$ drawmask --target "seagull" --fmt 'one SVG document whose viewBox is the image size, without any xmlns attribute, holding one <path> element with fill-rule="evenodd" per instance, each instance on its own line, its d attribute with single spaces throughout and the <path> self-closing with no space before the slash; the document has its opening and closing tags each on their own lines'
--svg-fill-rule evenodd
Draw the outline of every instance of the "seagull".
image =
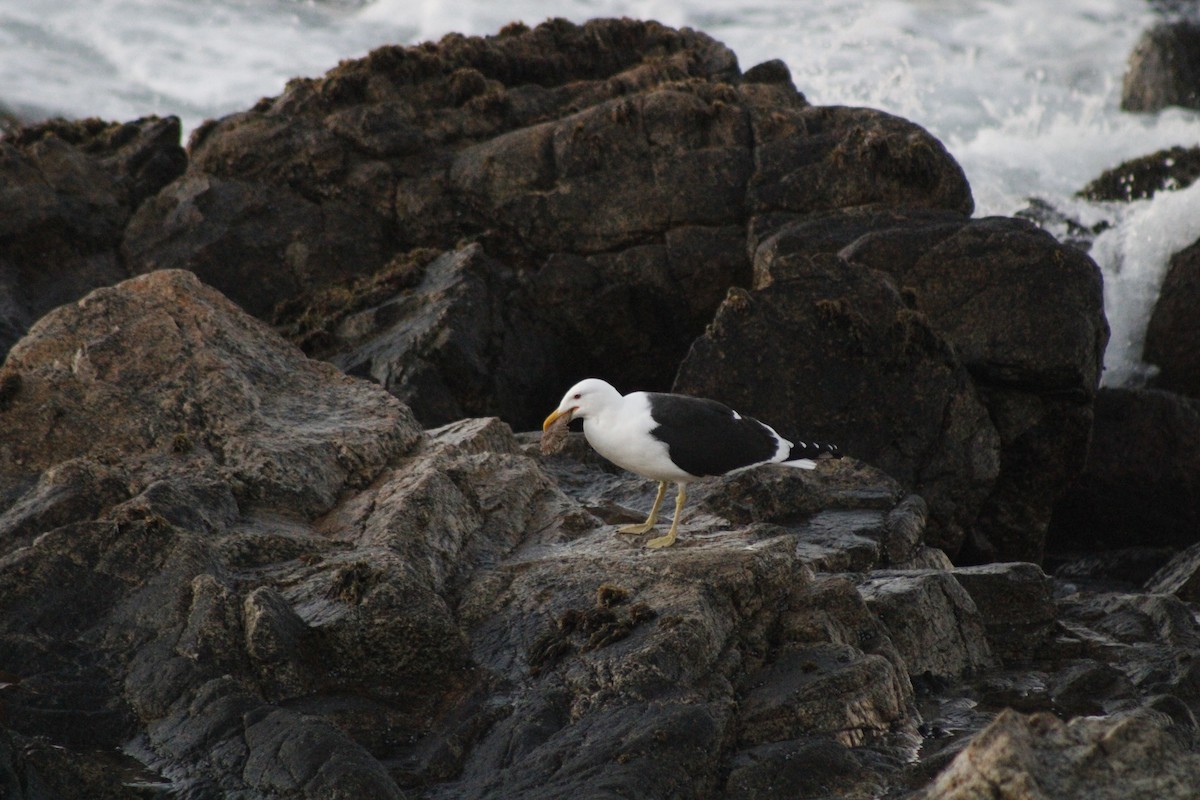
<svg viewBox="0 0 1200 800">
<path fill-rule="evenodd" d="M 636 392 L 624 395 L 604 380 L 590 377 L 569 388 L 558 407 L 544 420 L 543 429 L 582 418 L 585 437 L 593 449 L 617 466 L 658 482 L 657 494 L 646 522 L 618 529 L 623 534 L 645 534 L 655 527 L 668 483 L 675 483 L 678 488 L 673 521 L 667 534 L 648 541 L 648 548 L 670 547 L 676 540 L 687 484 L 707 476 L 723 475 L 764 464 L 775 463 L 794 468 L 814 469 L 818 455 L 827 454 L 840 459 L 838 446 L 804 441 L 794 445 L 769 426 L 716 401 L 679 394 Z"/>
</svg>

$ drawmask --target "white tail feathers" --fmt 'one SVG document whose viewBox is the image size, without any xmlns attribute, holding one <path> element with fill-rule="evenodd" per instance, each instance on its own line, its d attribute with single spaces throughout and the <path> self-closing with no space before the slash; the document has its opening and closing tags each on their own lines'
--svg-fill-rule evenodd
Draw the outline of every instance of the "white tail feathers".
<svg viewBox="0 0 1200 800">
<path fill-rule="evenodd" d="M 805 469 L 815 469 L 816 463 L 814 460 L 805 458 L 804 458 L 780 462 L 783 466 Z"/>
</svg>

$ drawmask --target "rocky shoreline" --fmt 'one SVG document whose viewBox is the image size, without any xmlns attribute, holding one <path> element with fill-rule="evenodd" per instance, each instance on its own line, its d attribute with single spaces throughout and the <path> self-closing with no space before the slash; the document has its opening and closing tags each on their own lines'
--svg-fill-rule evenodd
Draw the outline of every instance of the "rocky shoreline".
<svg viewBox="0 0 1200 800">
<path fill-rule="evenodd" d="M 1191 797 L 1200 781 L 1200 625 L 1196 624 L 1200 454 L 1196 367 L 1185 300 L 1196 278 L 1194 247 L 1177 255 L 1147 344 L 1163 361 L 1155 389 L 1098 390 L 1107 333 L 1100 272 L 1081 245 L 1061 243 L 1027 219 L 973 218 L 970 185 L 943 145 L 914 123 L 873 110 L 810 105 L 780 61 L 741 70 L 733 53 L 702 33 L 629 20 L 559 21 L 409 48 L 385 47 L 197 131 L 183 150 L 177 120 L 55 122 L 19 129 L 0 139 L 0 225 L 0 661 L 0 796 L 15 797 L 775 798 Z M 698 484 L 675 547 L 655 552 L 613 530 L 646 515 L 654 486 L 604 463 L 573 433 L 561 455 L 543 456 L 530 432 L 569 383 L 592 373 L 619 386 L 715 396 L 792 431 L 840 443 L 850 457 L 805 474 L 767 469 Z M 1178 152 L 1115 170 L 1103 185 L 1158 191 L 1155 163 L 1189 164 Z"/>
</svg>

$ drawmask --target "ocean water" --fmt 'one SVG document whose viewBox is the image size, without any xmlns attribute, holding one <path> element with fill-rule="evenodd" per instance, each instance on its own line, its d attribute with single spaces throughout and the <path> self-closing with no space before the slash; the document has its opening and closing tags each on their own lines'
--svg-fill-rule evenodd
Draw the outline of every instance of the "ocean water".
<svg viewBox="0 0 1200 800">
<path fill-rule="evenodd" d="M 126 120 L 153 113 L 179 115 L 189 131 L 205 119 L 247 108 L 260 97 L 278 94 L 291 76 L 316 76 L 381 44 L 435 40 L 447 33 L 487 34 L 518 18 L 531 25 L 556 15 L 580 22 L 593 17 L 630 16 L 701 29 L 732 48 L 744 69 L 775 57 L 789 64 L 797 87 L 814 103 L 871 106 L 911 119 L 939 137 L 962 165 L 973 187 L 978 216 L 1015 214 L 1036 198 L 1089 225 L 1106 220 L 1111 226 L 1095 240 L 1092 253 L 1106 276 L 1106 309 L 1114 332 L 1106 357 L 1106 385 L 1138 384 L 1149 372 L 1139 359 L 1146 324 L 1171 254 L 1200 236 L 1200 186 L 1129 204 L 1090 203 L 1073 195 L 1106 168 L 1167 146 L 1200 144 L 1200 114 L 1174 109 L 1148 116 L 1119 111 L 1120 87 L 1127 57 L 1140 34 L 1155 21 L 1147 0 L 865 0 L 754 0 L 742 3 L 719 0 L 516 0 L 500 4 L 479 0 L 0 0 L 0 105 L 26 118 L 58 115 Z"/>
</svg>

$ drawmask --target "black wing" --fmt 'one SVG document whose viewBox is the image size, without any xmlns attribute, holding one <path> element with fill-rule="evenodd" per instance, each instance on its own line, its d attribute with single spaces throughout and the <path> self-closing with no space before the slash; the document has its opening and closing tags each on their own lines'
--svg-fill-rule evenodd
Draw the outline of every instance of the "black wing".
<svg viewBox="0 0 1200 800">
<path fill-rule="evenodd" d="M 736 415 L 732 409 L 716 401 L 673 394 L 647 393 L 652 417 L 657 424 L 650 434 L 667 444 L 671 460 L 684 471 L 697 476 L 718 475 L 771 459 L 778 450 L 778 442 L 773 432 L 757 420 Z"/>
</svg>

